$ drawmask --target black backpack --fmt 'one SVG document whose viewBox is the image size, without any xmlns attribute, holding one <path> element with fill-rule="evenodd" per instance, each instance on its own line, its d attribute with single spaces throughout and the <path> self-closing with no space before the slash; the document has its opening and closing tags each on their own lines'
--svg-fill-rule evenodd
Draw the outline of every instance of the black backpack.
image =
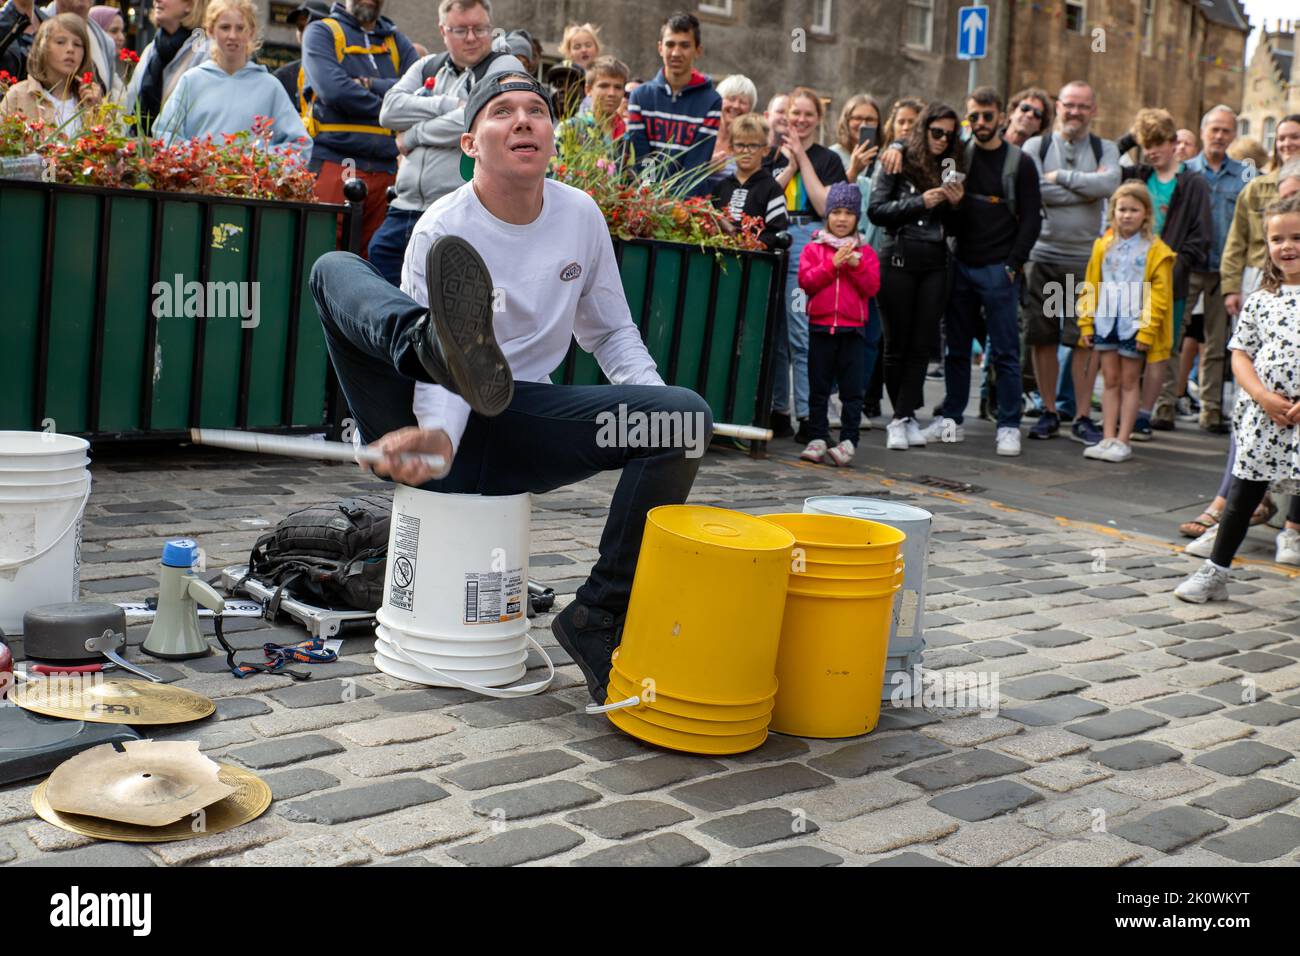
<svg viewBox="0 0 1300 956">
<path fill-rule="evenodd" d="M 435 77 L 450 60 L 450 55 L 447 51 L 431 58 L 424 63 L 421 72 L 422 79 L 427 80 Z M 506 51 L 492 50 L 477 64 L 471 70 L 476 83 L 482 80 L 492 62 L 502 56 L 511 55 Z"/>
<path fill-rule="evenodd" d="M 309 506 L 289 514 L 271 531 L 258 538 L 249 558 L 249 575 L 264 584 L 290 591 L 294 598 L 310 605 L 333 609 L 378 610 L 382 603 L 392 503 L 392 495 L 374 494 L 344 499 L 338 503 Z"/>
<path fill-rule="evenodd" d="M 1103 153 L 1103 140 L 1094 134 L 1089 133 L 1089 144 L 1097 166 L 1100 167 Z M 1045 162 L 1053 141 L 1053 134 L 1049 132 L 1040 137 L 1039 154 L 1040 164 Z"/>
</svg>

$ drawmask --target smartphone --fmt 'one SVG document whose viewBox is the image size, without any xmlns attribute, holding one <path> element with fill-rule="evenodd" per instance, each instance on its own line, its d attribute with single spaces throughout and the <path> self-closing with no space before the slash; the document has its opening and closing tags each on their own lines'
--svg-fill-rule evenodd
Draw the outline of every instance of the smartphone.
<svg viewBox="0 0 1300 956">
<path fill-rule="evenodd" d="M 956 170 L 952 170 L 943 176 L 943 182 L 946 184 L 962 184 L 966 178 L 966 174 Z"/>
<path fill-rule="evenodd" d="M 869 142 L 875 144 L 877 135 L 877 126 L 864 124 L 859 129 L 858 139 L 859 145 Z"/>
</svg>

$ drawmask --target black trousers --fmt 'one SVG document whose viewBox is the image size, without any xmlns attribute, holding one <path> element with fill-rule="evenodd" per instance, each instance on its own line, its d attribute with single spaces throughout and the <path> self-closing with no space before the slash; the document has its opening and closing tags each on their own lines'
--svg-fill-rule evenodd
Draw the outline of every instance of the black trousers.
<svg viewBox="0 0 1300 956">
<path fill-rule="evenodd" d="M 895 419 L 914 418 L 916 409 L 923 405 L 923 388 L 932 345 L 946 307 L 948 288 L 948 266 L 924 268 L 894 265 L 882 255 L 881 286 L 878 298 L 883 320 L 884 342 L 884 379 Z"/>
<path fill-rule="evenodd" d="M 859 443 L 865 373 L 864 333 L 861 329 L 839 329 L 833 334 L 814 325 L 810 327 L 809 360 L 810 407 L 809 428 L 810 438 L 829 442 L 828 404 L 831 393 L 837 385 L 842 405 L 840 439 L 851 441 L 855 446 Z"/>
<path fill-rule="evenodd" d="M 1211 559 L 1219 567 L 1229 567 L 1248 532 L 1252 515 L 1263 499 L 1269 488 L 1270 483 L 1265 481 L 1248 481 L 1233 476 L 1226 497 L 1226 504 L 1217 532 Z M 1288 520 L 1300 524 L 1300 495 L 1291 496 Z"/>
</svg>

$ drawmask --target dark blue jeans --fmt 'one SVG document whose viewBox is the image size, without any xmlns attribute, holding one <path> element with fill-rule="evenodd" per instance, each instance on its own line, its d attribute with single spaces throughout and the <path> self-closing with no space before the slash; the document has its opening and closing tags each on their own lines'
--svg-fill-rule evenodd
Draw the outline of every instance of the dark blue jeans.
<svg viewBox="0 0 1300 956">
<path fill-rule="evenodd" d="M 837 385 L 842 405 L 840 439 L 858 444 L 865 387 L 863 329 L 839 329 L 833 334 L 814 324 L 810 328 L 808 368 L 810 396 L 809 435 L 811 439 L 820 439 L 830 444 L 828 405 L 831 393 Z"/>
<path fill-rule="evenodd" d="M 392 285 L 400 288 L 401 274 L 405 252 L 414 228 L 423 212 L 398 209 L 390 205 L 382 223 L 372 236 L 368 249 L 368 258 Z"/>
<path fill-rule="evenodd" d="M 1022 415 L 1018 314 L 1019 302 L 1019 284 L 1009 279 L 1003 264 L 973 267 L 954 258 L 952 284 L 946 314 L 945 397 L 942 414 L 961 424 L 969 398 L 973 339 L 983 323 L 987 328 L 989 351 L 986 361 L 991 361 L 994 367 L 997 404 L 997 426 L 1018 428 Z M 984 309 L 984 323 L 980 322 L 980 308 Z"/>
<path fill-rule="evenodd" d="M 697 394 L 684 388 L 655 386 L 565 386 L 517 381 L 512 402 L 501 415 L 487 419 L 472 412 L 448 476 L 422 486 L 437 492 L 494 495 L 548 492 L 605 471 L 622 469 L 599 546 L 599 556 L 586 582 L 576 592 L 579 601 L 620 615 L 626 611 L 648 510 L 686 501 L 701 459 L 687 456 L 684 447 L 622 447 L 628 443 L 598 441 L 601 413 L 676 412 L 692 417 L 702 442 L 707 443 L 713 425 L 709 407 Z M 431 381 L 404 343 L 404 333 L 427 311 L 384 279 L 373 265 L 349 253 L 331 252 L 317 260 L 309 280 L 325 332 L 328 350 L 362 442 L 370 443 L 393 430 L 418 424 L 411 406 L 415 381 Z"/>
</svg>

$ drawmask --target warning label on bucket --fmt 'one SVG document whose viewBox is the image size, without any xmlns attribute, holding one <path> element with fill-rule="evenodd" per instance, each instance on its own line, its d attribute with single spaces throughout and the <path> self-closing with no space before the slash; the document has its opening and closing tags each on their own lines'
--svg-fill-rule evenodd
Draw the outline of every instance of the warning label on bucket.
<svg viewBox="0 0 1300 956">
<path fill-rule="evenodd" d="M 504 622 L 517 618 L 523 613 L 523 574 L 522 567 L 504 572 L 465 573 L 465 599 L 463 620 L 466 625 Z"/>
<path fill-rule="evenodd" d="M 408 514 L 397 514 L 393 540 L 391 578 L 389 601 L 393 606 L 409 612 L 413 611 L 415 573 L 418 550 L 420 519 Z"/>
</svg>

